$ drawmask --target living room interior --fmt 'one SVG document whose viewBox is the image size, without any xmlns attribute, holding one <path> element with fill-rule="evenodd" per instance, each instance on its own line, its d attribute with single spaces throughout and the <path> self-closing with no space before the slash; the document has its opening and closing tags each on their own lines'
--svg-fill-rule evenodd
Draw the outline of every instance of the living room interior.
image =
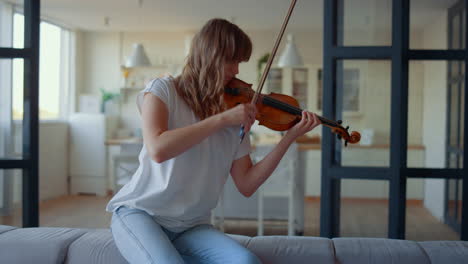
<svg viewBox="0 0 468 264">
<path fill-rule="evenodd" d="M 109 228 L 111 214 L 105 211 L 106 202 L 128 181 L 138 166 L 138 155 L 143 145 L 140 116 L 135 103 L 137 95 L 151 79 L 168 75 L 177 76 L 181 71 L 193 36 L 206 21 L 215 17 L 224 18 L 238 25 L 252 38 L 253 50 L 250 61 L 240 64 L 238 77 L 256 89 L 290 1 L 270 0 L 246 1 L 118 0 L 80 1 L 64 0 L 60 1 L 42 0 L 41 5 L 39 84 L 39 152 L 38 159 L 39 227 L 56 227 Z M 332 131 L 327 127 L 315 129 L 294 144 L 269 181 L 251 197 L 247 198 L 238 193 L 231 179 L 227 181 L 224 192 L 212 217 L 212 224 L 227 233 L 251 236 L 274 235 L 321 236 L 321 216 L 325 197 L 323 190 L 322 150 L 339 145 L 339 167 L 390 169 L 392 157 L 392 61 L 388 59 L 351 59 L 338 59 L 336 70 L 342 90 L 338 108 L 344 125 L 362 134 L 360 143 L 345 146 L 341 140 L 330 145 L 323 139 Z M 458 169 L 464 178 L 464 136 L 465 60 L 428 59 L 409 60 L 408 73 L 406 167 L 418 169 Z M 324 59 L 324 1 L 299 1 L 290 21 L 264 86 L 263 93 L 284 93 L 295 97 L 302 108 L 322 115 L 326 110 Z M 418 241 L 441 240 L 460 240 L 465 216 L 463 178 L 427 177 L 407 178 L 404 195 L 405 239 Z M 389 238 L 392 182 L 367 174 L 361 177 L 342 178 L 339 188 L 339 237 Z M 410 5 L 409 48 L 413 50 L 462 50 L 466 53 L 466 7 L 463 0 L 412 0 Z M 339 39 L 343 46 L 392 46 L 392 0 L 341 1 Z M 22 59 L 4 59 L 0 59 L 0 103 L 12 110 L 1 107 L 0 157 L 21 159 L 24 155 L 24 63 Z M 23 169 L 0 169 L 0 225 L 24 226 Z M 23 12 L 23 1 L 0 0 L 0 47 L 23 48 L 25 23 Z M 282 133 L 260 126 L 257 122 L 249 136 L 253 144 L 252 160 L 258 160 L 280 140 Z"/>
</svg>

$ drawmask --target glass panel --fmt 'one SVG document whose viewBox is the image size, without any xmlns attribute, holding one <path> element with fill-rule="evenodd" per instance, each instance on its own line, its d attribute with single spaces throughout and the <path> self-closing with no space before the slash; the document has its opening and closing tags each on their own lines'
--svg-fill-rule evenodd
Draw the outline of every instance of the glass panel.
<svg viewBox="0 0 468 264">
<path fill-rule="evenodd" d="M 318 79 L 317 86 L 317 92 L 316 96 L 317 100 L 317 109 L 318 111 L 322 111 L 324 109 L 322 109 L 323 91 L 323 74 L 322 69 L 319 69 L 317 72 L 317 81 Z"/>
<path fill-rule="evenodd" d="M 439 81 L 439 85 L 443 85 L 442 81 L 446 74 L 446 68 L 443 63 L 434 63 L 422 61 L 409 61 L 408 104 L 408 138 L 407 167 L 425 167 L 425 151 L 423 143 L 424 127 L 424 109 L 426 106 L 423 101 L 428 99 L 437 100 L 438 98 L 436 92 L 444 92 L 434 88 L 426 95 L 424 90 L 426 82 L 425 81 L 426 77 L 425 70 L 427 67 L 433 71 L 440 70 L 444 70 L 443 72 L 435 76 Z M 435 122 L 441 122 L 445 119 L 444 114 L 440 113 L 430 117 Z M 444 163 L 443 154 L 438 157 L 433 157 L 433 159 L 438 159 L 439 165 L 442 167 Z M 443 103 L 441 106 L 439 101 L 437 107 L 443 108 Z M 436 82 L 427 84 L 437 86 Z M 440 133 L 445 132 L 441 128 Z M 426 98 L 422 95 L 430 96 Z M 433 164 L 436 168 L 438 166 Z"/>
<path fill-rule="evenodd" d="M 0 170 L 0 225 L 6 225 L 13 226 L 22 227 L 22 170 Z"/>
<path fill-rule="evenodd" d="M 459 148 L 462 152 L 464 148 L 464 129 L 465 109 L 465 84 L 464 80 L 461 84 L 461 90 L 460 99 L 461 103 L 460 108 L 460 128 L 459 126 L 460 132 L 460 137 Z M 463 166 L 459 167 L 462 168 L 463 168 Z"/>
<path fill-rule="evenodd" d="M 25 28 L 24 27 L 24 15 L 17 13 L 15 13 L 13 17 L 13 47 L 16 48 L 20 49 L 24 48 L 24 32 Z"/>
<path fill-rule="evenodd" d="M 16 13 L 14 11 L 15 8 L 12 3 L 4 2 L 6 1 L 0 1 L 0 47 L 5 48 L 24 48 L 24 19 Z M 16 1 L 15 7 L 24 5 L 22 0 Z"/>
<path fill-rule="evenodd" d="M 450 218 L 455 219 L 456 215 L 456 181 L 458 180 L 454 179 L 449 179 L 448 182 L 448 194 L 447 209 L 447 213 Z"/>
<path fill-rule="evenodd" d="M 461 225 L 461 224 L 462 218 L 461 220 L 462 215 L 463 193 L 463 180 L 458 180 L 458 189 L 457 214 L 457 223 Z"/>
<path fill-rule="evenodd" d="M 444 187 L 443 180 L 435 179 L 408 179 L 407 184 L 406 219 L 406 239 L 410 240 L 421 241 L 446 240 L 459 240 L 459 235 L 447 225 L 442 222 L 435 216 L 436 214 L 443 215 L 443 209 L 440 205 L 444 203 L 443 189 Z"/>
<path fill-rule="evenodd" d="M 415 0 L 410 2 L 410 49 L 448 49 L 447 38 L 448 33 L 447 30 L 448 27 L 447 22 L 447 10 L 455 4 L 459 0 L 446 0 L 442 1 L 436 0 Z"/>
<path fill-rule="evenodd" d="M 378 237 L 385 238 L 388 234 L 388 194 L 389 186 L 388 181 L 368 180 L 341 180 L 340 235 L 342 237 Z"/>
<path fill-rule="evenodd" d="M 13 62 L 12 82 L 13 96 L 12 109 L 13 107 L 13 120 L 22 120 L 24 111 L 23 107 L 24 101 L 24 63 L 23 59 L 14 59 Z"/>
<path fill-rule="evenodd" d="M 446 168 L 445 153 L 446 144 L 445 140 L 448 136 L 449 144 L 454 148 L 458 148 L 458 133 L 463 130 L 458 126 L 465 108 L 459 106 L 462 96 L 459 89 L 461 78 L 447 80 L 447 68 L 453 61 L 416 61 L 410 61 L 409 66 L 408 109 L 408 150 L 407 161 L 408 167 L 425 168 Z M 449 124 L 449 131 L 446 129 Z M 451 135 L 446 135 L 448 131 Z M 447 113 L 449 118 L 447 121 Z"/>
<path fill-rule="evenodd" d="M 450 96 L 449 123 L 450 121 L 449 128 L 449 146 L 456 148 L 458 147 L 458 127 L 459 117 L 460 115 L 458 105 L 459 107 L 459 88 L 457 84 L 455 84 L 450 86 Z"/>
<path fill-rule="evenodd" d="M 451 79 L 449 81 L 451 82 L 456 81 L 457 77 L 458 79 L 460 75 L 460 67 L 462 63 L 461 61 L 450 61 L 449 63 L 450 71 L 450 75 Z"/>
<path fill-rule="evenodd" d="M 463 9 L 461 24 L 462 27 L 461 32 L 462 44 L 461 48 L 466 48 L 466 25 L 466 6 L 464 10 Z"/>
<path fill-rule="evenodd" d="M 23 59 L 0 59 L 0 142 L 0 158 L 12 159 L 17 158 L 21 158 L 22 126 L 22 109 L 23 71 Z M 16 115 L 17 120 L 13 120 Z M 21 106 L 21 112 L 19 110 Z M 21 67 L 16 66 L 21 65 Z"/>
<path fill-rule="evenodd" d="M 353 1 L 347 0 L 345 1 L 338 1 L 338 23 L 337 27 L 338 45 L 349 46 L 389 46 L 393 43 L 391 41 L 392 31 L 392 22 L 391 20 L 392 0 L 351 0 Z"/>
<path fill-rule="evenodd" d="M 39 108 L 39 115 L 41 119 L 55 119 L 59 117 L 60 104 L 59 100 L 60 94 L 61 52 L 61 29 L 57 26 L 45 22 L 41 22 L 40 27 L 41 36 L 40 41 L 40 58 L 48 58 L 46 59 L 41 59 L 40 62 L 39 85 L 40 89 Z"/>
<path fill-rule="evenodd" d="M 342 166 L 389 166 L 390 123 L 391 85 L 391 63 L 388 61 L 374 60 L 347 60 L 337 64 L 337 86 L 343 88 L 343 93 L 342 100 L 338 100 L 337 103 L 342 101 L 343 109 L 343 127 L 350 126 L 349 132 L 356 131 L 361 133 L 361 141 L 356 144 L 348 144 L 348 148 L 343 146 L 342 151 Z"/>
<path fill-rule="evenodd" d="M 460 29 L 460 15 L 456 15 L 453 17 L 449 19 L 451 19 L 450 23 L 452 29 L 451 33 L 451 37 L 449 36 L 451 40 L 451 41 L 449 44 L 449 48 L 452 49 L 460 49 L 461 45 L 460 44 L 461 39 Z"/>
<path fill-rule="evenodd" d="M 447 193 L 448 191 L 447 198 L 447 216 L 453 221 L 455 221 L 457 212 L 457 193 L 457 179 L 449 179 L 448 182 Z M 456 153 L 449 153 L 448 158 L 448 167 L 451 168 L 457 168 L 458 162 L 458 157 Z"/>
<path fill-rule="evenodd" d="M 449 153 L 449 155 L 448 168 L 455 169 L 457 168 L 458 162 L 458 156 L 457 154 L 452 152 L 453 153 Z"/>
<path fill-rule="evenodd" d="M 23 135 L 22 130 L 23 126 L 24 100 L 24 73 L 24 59 L 13 59 L 12 70 L 12 104 L 13 130 L 14 154 L 16 156 L 22 157 L 22 147 Z"/>
</svg>

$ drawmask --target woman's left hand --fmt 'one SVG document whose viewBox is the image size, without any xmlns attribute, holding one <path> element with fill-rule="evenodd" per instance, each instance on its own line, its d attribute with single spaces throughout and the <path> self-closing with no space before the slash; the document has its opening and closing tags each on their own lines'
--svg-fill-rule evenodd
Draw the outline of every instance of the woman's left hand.
<svg viewBox="0 0 468 264">
<path fill-rule="evenodd" d="M 320 121 L 316 114 L 306 111 L 302 111 L 302 117 L 300 121 L 290 129 L 288 131 L 286 135 L 289 135 L 295 138 L 299 137 L 312 130 L 316 127 L 322 123 Z"/>
</svg>

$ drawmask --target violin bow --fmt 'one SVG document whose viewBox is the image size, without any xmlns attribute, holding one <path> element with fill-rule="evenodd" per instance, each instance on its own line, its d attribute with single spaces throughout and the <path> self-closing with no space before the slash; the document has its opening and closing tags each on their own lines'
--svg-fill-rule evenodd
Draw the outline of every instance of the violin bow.
<svg viewBox="0 0 468 264">
<path fill-rule="evenodd" d="M 271 54 L 268 59 L 266 66 L 263 72 L 261 77 L 260 82 L 254 95 L 252 99 L 251 104 L 256 104 L 258 100 L 260 94 L 263 88 L 266 79 L 271 67 L 274 58 L 277 52 L 279 45 L 280 44 L 286 28 L 288 24 L 290 18 L 296 4 L 297 0 L 292 0 L 288 11 L 276 40 L 272 50 Z M 242 141 L 245 135 L 244 128 L 244 126 L 241 126 L 240 137 L 240 141 Z"/>
<path fill-rule="evenodd" d="M 277 52 L 278 48 L 283 36 L 294 8 L 296 4 L 297 0 L 292 0 L 290 6 L 279 33 L 278 34 L 277 38 L 272 50 L 271 54 L 268 59 L 266 66 L 262 74 L 259 85 L 258 86 L 255 94 L 253 98 L 252 99 L 251 103 L 254 104 L 257 102 L 259 95 L 261 92 L 266 79 L 271 67 L 274 58 Z"/>
</svg>

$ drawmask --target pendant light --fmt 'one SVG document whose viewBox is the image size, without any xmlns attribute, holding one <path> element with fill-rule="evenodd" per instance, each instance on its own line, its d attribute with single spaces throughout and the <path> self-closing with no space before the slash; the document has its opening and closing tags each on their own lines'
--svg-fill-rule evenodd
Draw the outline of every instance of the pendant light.
<svg viewBox="0 0 468 264">
<path fill-rule="evenodd" d="M 278 66 L 281 67 L 294 67 L 303 66 L 303 61 L 298 51 L 294 41 L 294 37 L 293 34 L 289 34 L 288 33 L 286 46 L 281 55 L 278 62 Z"/>
<path fill-rule="evenodd" d="M 139 43 L 134 43 L 133 46 L 131 56 L 126 60 L 125 67 L 130 68 L 134 67 L 151 66 L 151 64 L 147 56 L 143 46 Z"/>
</svg>

